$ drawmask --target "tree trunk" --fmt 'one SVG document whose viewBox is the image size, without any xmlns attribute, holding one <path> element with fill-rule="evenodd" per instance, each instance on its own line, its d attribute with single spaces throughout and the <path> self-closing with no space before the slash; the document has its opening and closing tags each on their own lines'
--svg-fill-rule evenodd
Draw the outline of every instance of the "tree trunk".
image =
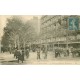
<svg viewBox="0 0 80 80">
<path fill-rule="evenodd" d="M 25 39 L 24 41 L 23 44 L 24 42 L 23 48 L 24 46 L 24 53 L 25 51 Z"/>
</svg>

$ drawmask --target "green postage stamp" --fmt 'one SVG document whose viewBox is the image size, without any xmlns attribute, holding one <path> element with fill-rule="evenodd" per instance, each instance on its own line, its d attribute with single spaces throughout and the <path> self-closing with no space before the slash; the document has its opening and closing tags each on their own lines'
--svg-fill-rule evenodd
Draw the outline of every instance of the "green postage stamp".
<svg viewBox="0 0 80 80">
<path fill-rule="evenodd" d="M 79 18 L 77 17 L 70 17 L 69 16 L 68 21 L 69 30 L 79 30 Z"/>
</svg>

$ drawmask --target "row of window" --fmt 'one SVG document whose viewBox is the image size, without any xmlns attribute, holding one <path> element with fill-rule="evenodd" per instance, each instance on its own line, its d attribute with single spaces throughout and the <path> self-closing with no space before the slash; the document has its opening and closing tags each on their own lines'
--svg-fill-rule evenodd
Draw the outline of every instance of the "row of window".
<svg viewBox="0 0 80 80">
<path fill-rule="evenodd" d="M 62 16 L 54 16 L 48 15 L 50 16 L 47 16 L 43 19 L 41 19 L 41 24 L 44 24 L 45 22 L 52 21 L 54 22 L 55 20 L 61 17 Z"/>
<path fill-rule="evenodd" d="M 48 32 L 49 31 L 53 31 L 51 30 L 55 31 L 54 30 L 59 28 L 60 27 L 61 27 L 57 22 L 56 26 L 52 25 L 46 27 L 42 27 L 41 30 L 42 33 Z"/>
<path fill-rule="evenodd" d="M 66 41 L 68 39 L 65 37 L 55 37 L 57 38 L 50 37 L 46 37 L 45 39 L 45 37 L 35 42 L 42 43 L 51 42 L 62 41 Z M 68 37 L 72 40 L 75 40 L 75 36 L 70 36 Z M 80 37 L 80 35 L 78 35 L 79 37 Z M 80 39 L 80 38 L 79 38 L 79 39 Z"/>
<path fill-rule="evenodd" d="M 60 36 L 54 37 L 52 33 L 52 35 L 50 34 L 43 34 L 41 39 L 50 39 L 54 38 L 52 39 L 56 38 L 57 41 L 65 41 L 67 37 L 65 36 Z M 75 36 L 68 36 L 68 40 L 75 40 Z M 80 35 L 78 35 L 77 34 L 76 39 L 80 39 Z"/>
<path fill-rule="evenodd" d="M 44 42 L 49 42 L 60 41 L 66 41 L 66 37 L 60 37 L 62 38 L 56 37 L 58 38 L 49 38 L 43 39 L 41 40 L 42 44 Z"/>
<path fill-rule="evenodd" d="M 41 19 L 42 23 L 52 18 L 55 18 L 57 16 L 53 15 L 49 15 L 45 16 L 45 17 Z"/>
<path fill-rule="evenodd" d="M 65 37 L 57 37 L 55 38 L 51 37 L 47 37 L 45 38 L 44 38 L 40 41 L 44 42 L 49 41 L 47 42 L 59 41 L 66 41 L 68 39 Z M 75 36 L 69 36 L 70 40 L 75 40 Z M 80 36 L 80 35 L 79 34 L 79 36 Z M 79 37 L 79 39 L 80 39 L 80 38 Z"/>
<path fill-rule="evenodd" d="M 60 18 L 53 18 L 49 20 L 42 24 L 41 23 L 41 27 L 46 27 L 51 25 L 55 25 L 58 24 L 58 19 Z"/>
</svg>

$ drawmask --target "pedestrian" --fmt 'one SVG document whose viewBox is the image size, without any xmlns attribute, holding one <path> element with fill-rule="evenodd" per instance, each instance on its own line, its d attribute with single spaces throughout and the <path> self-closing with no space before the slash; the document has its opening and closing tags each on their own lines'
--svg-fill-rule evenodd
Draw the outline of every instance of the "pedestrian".
<svg viewBox="0 0 80 80">
<path fill-rule="evenodd" d="M 45 53 L 44 59 L 47 59 L 47 48 L 45 48 L 44 55 Z"/>
<path fill-rule="evenodd" d="M 21 57 L 22 51 L 20 50 L 17 51 L 17 56 L 18 62 L 18 64 L 21 59 Z"/>
<path fill-rule="evenodd" d="M 55 57 L 56 59 L 59 55 L 60 58 L 60 49 L 55 49 Z"/>
<path fill-rule="evenodd" d="M 21 61 L 22 61 L 23 64 L 24 58 L 24 49 L 20 50 L 18 50 L 18 64 L 20 60 Z"/>
<path fill-rule="evenodd" d="M 14 59 L 16 57 L 17 60 L 17 54 L 18 52 L 16 47 L 14 53 Z"/>
<path fill-rule="evenodd" d="M 29 57 L 29 49 L 26 49 L 25 53 L 27 60 Z"/>
<path fill-rule="evenodd" d="M 10 47 L 9 51 L 10 55 L 12 53 L 12 49 Z"/>
<path fill-rule="evenodd" d="M 42 53 L 45 53 L 45 47 L 43 45 L 42 49 Z"/>
<path fill-rule="evenodd" d="M 37 59 L 40 59 L 40 47 L 38 47 L 37 50 Z"/>
<path fill-rule="evenodd" d="M 67 56 L 69 56 L 69 50 L 67 48 Z"/>
<path fill-rule="evenodd" d="M 22 48 L 21 55 L 21 60 L 23 64 L 24 58 L 24 50 Z"/>
<path fill-rule="evenodd" d="M 55 58 L 59 57 L 58 56 L 58 53 L 56 48 L 55 50 Z"/>
<path fill-rule="evenodd" d="M 47 59 L 47 47 L 43 46 L 42 48 L 42 52 L 44 55 L 44 59 Z"/>
<path fill-rule="evenodd" d="M 71 49 L 72 56 L 74 59 L 75 55 L 75 51 L 73 47 Z"/>
</svg>

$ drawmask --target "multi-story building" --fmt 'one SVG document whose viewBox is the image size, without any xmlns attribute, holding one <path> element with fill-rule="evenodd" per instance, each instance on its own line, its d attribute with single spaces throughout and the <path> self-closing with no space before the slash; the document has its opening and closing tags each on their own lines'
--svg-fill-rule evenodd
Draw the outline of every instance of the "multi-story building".
<svg viewBox="0 0 80 80">
<path fill-rule="evenodd" d="M 75 40 L 75 34 L 74 36 L 73 33 L 75 31 L 69 30 L 68 29 L 68 17 L 72 17 L 73 16 L 69 16 L 55 15 L 45 15 L 41 17 L 41 23 L 40 30 L 41 44 L 43 45 L 47 44 L 49 50 L 50 48 L 50 51 L 53 47 L 54 46 L 58 47 L 59 46 L 65 47 L 69 45 L 70 45 L 70 43 L 74 40 Z M 80 36 L 78 35 L 76 35 L 76 36 Z"/>
</svg>

